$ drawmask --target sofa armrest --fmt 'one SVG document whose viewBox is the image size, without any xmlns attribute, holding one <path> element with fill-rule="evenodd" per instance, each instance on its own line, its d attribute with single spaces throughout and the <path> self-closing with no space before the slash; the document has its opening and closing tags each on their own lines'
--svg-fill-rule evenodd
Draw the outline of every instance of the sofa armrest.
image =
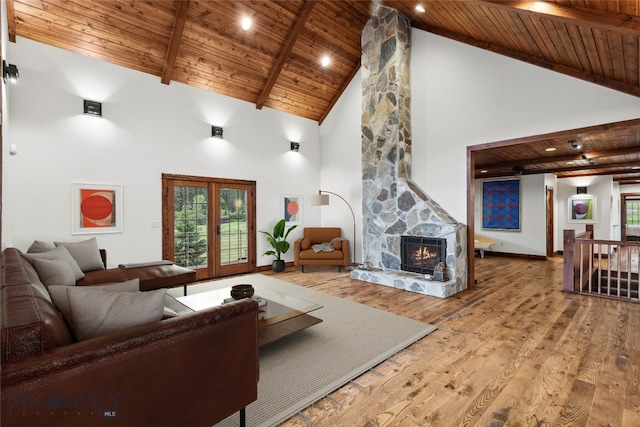
<svg viewBox="0 0 640 427">
<path fill-rule="evenodd" d="M 294 243 L 294 265 L 299 265 L 299 261 L 300 259 L 299 257 L 301 249 L 301 244 L 304 239 L 302 238 L 298 238 Z"/>
<path fill-rule="evenodd" d="M 214 308 L 62 347 L 23 361 L 4 365 L 2 371 L 2 421 L 12 425 L 39 425 L 43 422 L 71 426 L 99 425 L 114 418 L 119 426 L 162 425 L 213 425 L 257 399 L 258 361 L 257 326 L 257 302 L 249 300 L 242 300 Z"/>
<path fill-rule="evenodd" d="M 341 247 L 343 254 L 343 265 L 345 266 L 349 265 L 350 261 L 350 244 L 349 240 L 343 239 L 341 243 L 342 247 Z"/>
</svg>

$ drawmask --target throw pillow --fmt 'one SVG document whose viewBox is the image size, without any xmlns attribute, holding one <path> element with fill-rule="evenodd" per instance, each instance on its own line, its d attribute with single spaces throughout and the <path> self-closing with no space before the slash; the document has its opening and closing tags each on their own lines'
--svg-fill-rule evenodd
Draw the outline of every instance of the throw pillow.
<svg viewBox="0 0 640 427">
<path fill-rule="evenodd" d="M 67 287 L 67 292 L 71 311 L 72 323 L 71 327 L 78 340 L 85 340 L 120 331 L 127 328 L 143 325 L 160 321 L 163 315 L 166 288 L 145 292 L 107 292 L 98 290 L 86 289 L 82 287 Z"/>
<path fill-rule="evenodd" d="M 302 241 L 300 246 L 301 250 L 304 250 L 309 249 L 310 245 L 311 247 L 311 242 L 309 238 L 304 238 Z"/>
<path fill-rule="evenodd" d="M 331 242 L 335 250 L 341 250 L 342 246 L 342 238 L 338 237 L 334 238 L 333 238 Z"/>
<path fill-rule="evenodd" d="M 84 278 L 84 274 L 80 268 L 77 263 L 66 248 L 62 246 L 60 246 L 49 251 L 40 253 L 31 253 L 23 254 L 23 257 L 29 261 L 33 265 L 34 259 L 60 260 L 65 261 L 71 268 L 74 272 L 75 279 L 76 281 Z"/>
<path fill-rule="evenodd" d="M 63 317 L 67 322 L 70 327 L 73 321 L 71 313 L 67 291 L 65 286 L 52 286 L 48 288 L 53 303 L 62 314 Z M 139 279 L 135 278 L 128 281 L 121 282 L 107 283 L 96 286 L 87 286 L 86 289 L 108 292 L 139 292 Z"/>
<path fill-rule="evenodd" d="M 75 260 L 82 271 L 86 272 L 105 268 L 101 257 L 96 237 L 80 242 L 54 242 L 55 246 L 64 246 Z"/>
<path fill-rule="evenodd" d="M 34 241 L 29 248 L 28 247 L 27 253 L 40 253 L 49 251 L 53 249 L 55 249 L 55 245 L 51 243 L 37 240 L 34 240 Z"/>
<path fill-rule="evenodd" d="M 33 265 L 37 272 L 40 279 L 45 286 L 75 286 L 76 282 L 74 272 L 66 261 L 53 259 L 52 260 L 46 259 L 34 259 Z"/>
</svg>

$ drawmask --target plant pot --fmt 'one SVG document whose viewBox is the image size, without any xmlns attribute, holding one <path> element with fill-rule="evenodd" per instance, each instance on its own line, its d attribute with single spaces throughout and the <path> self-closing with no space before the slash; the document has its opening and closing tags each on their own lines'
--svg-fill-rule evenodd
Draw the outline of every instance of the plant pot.
<svg viewBox="0 0 640 427">
<path fill-rule="evenodd" d="M 285 261 L 283 260 L 274 260 L 272 264 L 272 271 L 275 272 L 283 272 L 285 269 Z"/>
</svg>

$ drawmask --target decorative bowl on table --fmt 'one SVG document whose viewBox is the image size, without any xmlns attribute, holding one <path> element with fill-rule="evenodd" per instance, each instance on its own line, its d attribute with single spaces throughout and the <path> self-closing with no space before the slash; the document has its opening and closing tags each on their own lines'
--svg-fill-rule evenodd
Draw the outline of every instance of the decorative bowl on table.
<svg viewBox="0 0 640 427">
<path fill-rule="evenodd" d="M 231 291 L 231 297 L 237 300 L 240 299 L 253 297 L 254 293 L 254 288 L 249 284 L 240 284 L 232 286 Z"/>
</svg>

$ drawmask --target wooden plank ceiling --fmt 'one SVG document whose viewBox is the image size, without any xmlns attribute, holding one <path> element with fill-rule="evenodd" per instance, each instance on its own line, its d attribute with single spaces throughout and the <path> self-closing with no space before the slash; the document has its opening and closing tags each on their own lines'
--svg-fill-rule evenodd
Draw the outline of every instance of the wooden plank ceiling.
<svg viewBox="0 0 640 427">
<path fill-rule="evenodd" d="M 322 122 L 360 67 L 360 34 L 373 9 L 380 3 L 397 9 L 409 17 L 414 27 L 631 95 L 640 97 L 640 0 L 479 1 L 474 0 L 432 1 L 289 0 L 285 1 L 180 0 L 6 0 L 9 40 L 20 43 L 16 36 L 27 38 L 157 76 L 161 83 L 179 82 L 253 103 L 260 109 L 264 106 Z M 640 145 L 635 124 L 627 132 L 619 131 L 613 136 L 602 132 L 593 138 L 581 135 L 581 139 L 596 141 L 593 151 L 598 153 L 620 149 L 621 144 L 630 150 Z M 505 161 L 525 163 L 533 153 L 523 153 L 521 147 L 505 157 Z M 241 30 L 240 19 L 250 17 L 254 23 L 248 31 Z M 638 162 L 638 158 L 630 154 L 616 157 L 621 161 Z M 528 171 L 550 169 L 551 165 L 532 164 Z M 331 59 L 329 66 L 320 65 L 324 55 Z M 478 167 L 487 166 L 479 156 Z M 424 12 L 415 9 L 420 4 Z"/>
</svg>

